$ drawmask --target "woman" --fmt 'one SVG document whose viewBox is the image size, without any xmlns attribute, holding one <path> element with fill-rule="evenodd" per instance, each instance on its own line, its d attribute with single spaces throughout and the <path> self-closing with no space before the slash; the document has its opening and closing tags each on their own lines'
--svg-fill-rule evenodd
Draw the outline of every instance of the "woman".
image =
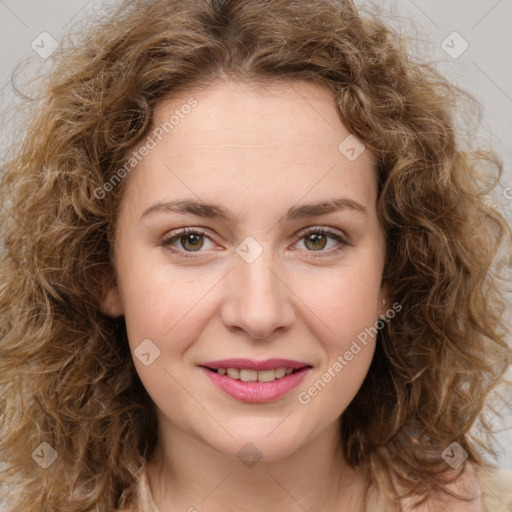
<svg viewBox="0 0 512 512">
<path fill-rule="evenodd" d="M 0 444 L 8 508 L 31 511 L 250 511 L 511 510 L 510 472 L 494 470 L 485 456 L 493 451 L 480 433 L 493 408 L 488 399 L 512 361 L 501 313 L 505 304 L 499 284 L 499 248 L 510 238 L 510 228 L 497 210 L 486 203 L 483 192 L 501 167 L 495 155 L 461 150 L 456 141 L 452 115 L 458 91 L 430 67 L 410 61 L 398 36 L 378 20 L 360 17 L 351 1 L 285 0 L 251 1 L 143 0 L 124 3 L 56 57 L 25 140 L 4 167 L 1 186 L 4 247 L 2 257 L 0 376 L 4 412 Z"/>
</svg>

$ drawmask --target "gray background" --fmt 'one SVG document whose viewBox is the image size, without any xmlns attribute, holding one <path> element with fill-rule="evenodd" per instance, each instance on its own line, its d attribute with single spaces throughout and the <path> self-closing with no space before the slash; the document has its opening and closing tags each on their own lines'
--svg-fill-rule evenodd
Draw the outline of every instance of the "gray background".
<svg viewBox="0 0 512 512">
<path fill-rule="evenodd" d="M 429 60 L 454 83 L 470 91 L 484 106 L 481 128 L 472 135 L 479 145 L 492 147 L 502 158 L 506 171 L 496 199 L 505 209 L 507 216 L 512 219 L 512 193 L 505 194 L 506 187 L 512 187 L 512 156 L 511 145 L 512 123 L 512 29 L 512 0 L 388 0 L 371 3 L 365 0 L 355 0 L 359 7 L 380 11 L 383 17 L 400 28 L 402 32 L 414 38 L 415 42 L 410 48 L 422 60 Z M 77 22 L 89 14 L 95 14 L 117 1 L 109 0 L 0 0 L 0 110 L 15 102 L 10 80 L 11 73 L 15 65 L 21 58 L 31 55 L 37 60 L 43 61 L 31 48 L 32 41 L 39 41 L 41 32 L 47 32 L 57 40 Z M 497 404 L 504 414 L 504 419 L 493 418 L 490 423 L 493 428 L 512 427 L 512 390 L 507 389 L 506 398 Z M 500 466 L 512 467 L 512 429 L 500 435 Z M 12 137 L 13 132 L 5 116 L 0 126 L 0 149 L 3 150 Z"/>
</svg>

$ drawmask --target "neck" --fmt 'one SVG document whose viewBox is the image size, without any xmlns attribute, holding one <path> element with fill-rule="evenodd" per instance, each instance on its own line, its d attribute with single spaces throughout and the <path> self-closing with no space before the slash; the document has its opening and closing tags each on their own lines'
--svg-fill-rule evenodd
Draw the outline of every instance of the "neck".
<svg viewBox="0 0 512 512">
<path fill-rule="evenodd" d="M 345 511 L 355 512 L 364 511 L 366 485 L 361 472 L 349 467 L 344 460 L 341 450 L 339 422 L 335 422 L 330 429 L 286 456 L 270 460 L 264 457 L 251 463 L 218 451 L 200 439 L 192 436 L 175 425 L 159 428 L 159 442 L 147 466 L 148 477 L 154 501 L 160 512 L 188 511 L 192 512 L 202 510 L 210 512 L 271 511 L 290 512 L 300 510 L 314 510 L 318 512 Z"/>
</svg>

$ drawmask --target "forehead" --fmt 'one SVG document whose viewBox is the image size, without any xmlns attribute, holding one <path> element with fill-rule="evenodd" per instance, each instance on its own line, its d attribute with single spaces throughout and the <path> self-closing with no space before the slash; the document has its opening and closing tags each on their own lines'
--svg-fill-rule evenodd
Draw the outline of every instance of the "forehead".
<svg viewBox="0 0 512 512">
<path fill-rule="evenodd" d="M 223 143 L 242 144 L 247 148 L 263 145 L 273 152 L 277 146 L 286 144 L 298 146 L 310 143 L 317 145 L 331 146 L 344 134 L 339 132 L 340 122 L 334 97 L 328 90 L 316 84 L 306 81 L 275 81 L 267 84 L 238 82 L 231 80 L 219 80 L 202 89 L 192 90 L 188 93 L 160 102 L 155 110 L 154 123 L 157 127 L 169 120 L 169 115 L 180 110 L 192 97 L 197 100 L 197 105 L 188 115 L 180 117 L 180 121 L 172 130 L 175 136 L 187 128 L 187 139 L 197 147 L 212 146 L 215 142 L 220 150 Z M 208 140 L 201 142 L 206 135 Z"/>
<path fill-rule="evenodd" d="M 296 202 L 305 193 L 309 201 L 335 196 L 349 189 L 358 196 L 352 199 L 369 204 L 376 194 L 376 177 L 374 157 L 369 151 L 363 151 L 357 159 L 350 160 L 343 152 L 347 137 L 353 137 L 341 121 L 333 95 L 327 90 L 313 83 L 302 81 L 272 83 L 265 87 L 260 84 L 247 84 L 230 81 L 218 81 L 203 89 L 194 89 L 159 103 L 155 110 L 153 130 L 173 119 L 172 127 L 140 163 L 130 179 L 137 181 L 136 193 L 139 197 L 156 194 L 169 199 L 194 194 L 205 199 L 208 194 L 217 197 L 243 193 L 246 201 L 275 201 L 275 192 L 280 189 L 284 202 Z"/>
</svg>

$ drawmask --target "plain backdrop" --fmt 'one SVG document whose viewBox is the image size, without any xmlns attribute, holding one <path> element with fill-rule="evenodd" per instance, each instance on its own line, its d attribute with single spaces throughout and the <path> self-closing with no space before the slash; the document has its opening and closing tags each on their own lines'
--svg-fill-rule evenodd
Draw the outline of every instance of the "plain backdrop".
<svg viewBox="0 0 512 512">
<path fill-rule="evenodd" d="M 498 191 L 498 200 L 505 208 L 507 216 L 512 219 L 512 187 L 512 156 L 511 144 L 512 126 L 512 0 L 388 0 L 371 3 L 365 0 L 355 0 L 358 7 L 381 11 L 382 16 L 416 41 L 410 50 L 418 53 L 419 59 L 430 61 L 454 83 L 471 92 L 483 104 L 483 114 L 479 131 L 473 135 L 480 145 L 489 146 L 501 156 L 505 170 L 503 183 Z M 30 55 L 37 59 L 44 59 L 31 48 L 50 48 L 52 43 L 50 36 L 56 41 L 78 21 L 89 15 L 97 15 L 102 9 L 117 2 L 113 0 L 0 0 L 0 110 L 15 101 L 10 80 L 13 68 L 21 59 Z M 507 389 L 507 398 L 499 404 L 505 418 L 491 420 L 491 427 L 505 428 L 512 427 L 512 390 Z M 512 468 L 512 428 L 499 436 L 501 445 L 500 465 Z M 0 124 L 0 148 L 4 148 L 12 137 L 7 117 Z M 45 37 L 45 45 L 39 42 Z"/>
</svg>

